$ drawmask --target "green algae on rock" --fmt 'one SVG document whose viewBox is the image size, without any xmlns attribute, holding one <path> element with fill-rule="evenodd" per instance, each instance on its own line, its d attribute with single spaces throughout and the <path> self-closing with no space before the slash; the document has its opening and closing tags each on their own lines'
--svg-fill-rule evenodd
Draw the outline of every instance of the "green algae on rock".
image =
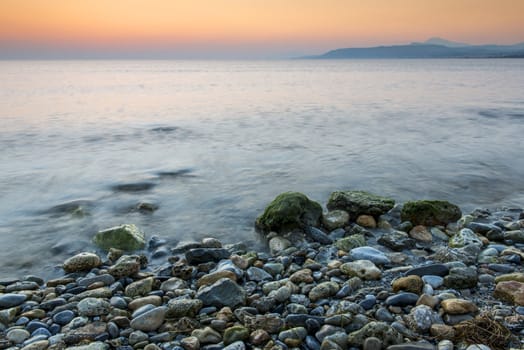
<svg viewBox="0 0 524 350">
<path fill-rule="evenodd" d="M 404 221 L 409 221 L 414 225 L 423 225 L 427 226 L 446 225 L 449 223 L 454 222 L 461 218 L 462 213 L 459 207 L 447 201 L 437 200 L 420 200 L 418 201 L 414 201 L 406 202 L 403 207 L 401 213 L 401 219 Z"/>
<path fill-rule="evenodd" d="M 322 208 L 319 203 L 311 200 L 303 194 L 298 192 L 286 192 L 277 196 L 266 208 L 263 214 L 257 218 L 255 224 L 257 228 L 264 232 L 276 231 L 282 233 L 306 226 L 318 226 L 322 213 Z"/>
<path fill-rule="evenodd" d="M 126 224 L 110 228 L 98 232 L 93 238 L 93 242 L 101 248 L 107 250 L 114 248 L 128 251 L 132 251 L 144 248 L 145 246 L 145 234 L 139 230 L 137 226 L 132 224 Z"/>
<path fill-rule="evenodd" d="M 371 193 L 363 191 L 336 191 L 331 194 L 326 207 L 330 210 L 343 210 L 349 213 L 350 217 L 354 219 L 360 215 L 365 214 L 377 217 L 386 213 L 393 208 L 395 201 L 389 198 L 375 195 Z"/>
</svg>

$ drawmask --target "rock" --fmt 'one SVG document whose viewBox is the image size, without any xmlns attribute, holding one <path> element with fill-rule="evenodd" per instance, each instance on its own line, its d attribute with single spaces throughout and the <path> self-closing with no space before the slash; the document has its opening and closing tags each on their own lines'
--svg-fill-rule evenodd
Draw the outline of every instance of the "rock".
<svg viewBox="0 0 524 350">
<path fill-rule="evenodd" d="M 338 291 L 340 289 L 339 285 L 335 282 L 324 282 L 317 285 L 309 292 L 309 296 L 310 300 L 314 302 L 320 299 L 328 298 L 335 295 Z"/>
<path fill-rule="evenodd" d="M 253 344 L 254 345 L 260 345 L 264 344 L 271 339 L 271 337 L 268 332 L 262 329 L 256 329 L 250 334 L 249 338 L 249 342 Z"/>
<path fill-rule="evenodd" d="M 394 231 L 388 232 L 383 234 L 377 241 L 378 243 L 395 251 L 400 251 L 413 248 L 415 245 L 415 240 L 409 237 L 407 233 L 400 231 Z"/>
<path fill-rule="evenodd" d="M 364 247 L 359 247 L 351 249 L 349 256 L 354 260 L 367 260 L 371 261 L 375 264 L 380 265 L 389 264 L 390 260 L 384 253 L 372 247 L 368 246 L 362 246 Z"/>
<path fill-rule="evenodd" d="M 281 332 L 279 333 L 278 338 L 279 340 L 284 342 L 287 346 L 292 347 L 299 347 L 302 342 L 306 337 L 308 333 L 306 329 L 303 327 L 296 327 Z"/>
<path fill-rule="evenodd" d="M 139 315 L 131 320 L 130 327 L 134 329 L 140 330 L 145 332 L 149 332 L 154 331 L 160 327 L 164 321 L 167 309 L 164 305 L 159 307 L 156 307 Z"/>
<path fill-rule="evenodd" d="M 207 274 L 203 276 L 197 281 L 196 285 L 199 289 L 201 286 L 205 286 L 210 285 L 223 278 L 227 278 L 230 279 L 235 282 L 237 281 L 237 276 L 234 272 L 227 270 L 220 270 L 212 273 Z"/>
<path fill-rule="evenodd" d="M 462 215 L 459 207 L 447 201 L 431 200 L 422 200 L 418 201 L 405 202 L 401 211 L 401 221 L 409 221 L 415 225 L 434 226 L 441 225 L 445 226 L 449 223 L 457 221 Z"/>
<path fill-rule="evenodd" d="M 199 299 L 173 299 L 168 302 L 167 307 L 167 311 L 166 316 L 169 318 L 192 317 L 195 317 L 203 306 L 203 302 Z"/>
<path fill-rule="evenodd" d="M 504 234 L 504 240 L 513 242 L 514 243 L 524 243 L 524 231 L 522 230 L 513 230 L 511 231 L 506 231 Z"/>
<path fill-rule="evenodd" d="M 410 275 L 405 277 L 401 277 L 397 279 L 392 282 L 392 288 L 394 292 L 403 291 L 411 292 L 417 294 L 421 293 L 424 286 L 424 283 L 421 277 L 416 275 Z"/>
<path fill-rule="evenodd" d="M 102 263 L 101 259 L 97 255 L 93 253 L 83 252 L 72 257 L 66 260 L 63 265 L 63 268 L 65 272 L 69 273 L 73 272 L 88 271 L 92 269 L 101 265 Z"/>
<path fill-rule="evenodd" d="M 419 266 L 406 271 L 405 275 L 417 275 L 419 276 L 434 275 L 443 277 L 449 274 L 449 269 L 446 265 L 442 264 L 429 264 L 427 265 Z"/>
<path fill-rule="evenodd" d="M 219 280 L 210 286 L 200 288 L 195 298 L 201 299 L 205 306 L 214 306 L 220 308 L 226 306 L 233 308 L 237 306 L 245 304 L 246 294 L 245 290 L 234 282 L 227 278 L 224 278 Z"/>
<path fill-rule="evenodd" d="M 345 226 L 349 223 L 350 218 L 349 214 L 345 211 L 341 210 L 332 210 L 322 215 L 322 224 L 327 230 L 332 231 Z"/>
<path fill-rule="evenodd" d="M 524 306 L 524 283 L 515 281 L 504 281 L 497 283 L 493 296 L 494 295 L 495 298 L 512 303 L 517 305 Z"/>
<path fill-rule="evenodd" d="M 269 242 L 269 248 L 272 255 L 277 255 L 288 248 L 292 245 L 290 241 L 283 237 L 279 236 L 274 236 L 276 237 L 271 238 Z"/>
<path fill-rule="evenodd" d="M 285 233 L 297 228 L 302 228 L 306 226 L 319 226 L 320 218 L 322 214 L 322 207 L 316 202 L 309 199 L 303 194 L 296 192 L 287 192 L 279 195 L 267 206 L 263 214 L 256 219 L 256 227 L 266 233 L 272 231 L 280 233 Z"/>
<path fill-rule="evenodd" d="M 260 268 L 254 267 L 253 266 L 248 268 L 246 272 L 248 279 L 248 280 L 257 282 L 268 281 L 273 279 L 273 278 L 269 273 L 264 270 Z"/>
<path fill-rule="evenodd" d="M 246 348 L 245 343 L 241 341 L 237 341 L 223 348 L 223 350 L 245 350 Z"/>
<path fill-rule="evenodd" d="M 117 306 L 124 309 L 129 308 L 129 310 L 134 311 L 145 305 L 150 304 L 154 306 L 160 306 L 162 303 L 162 297 L 155 295 L 150 295 L 144 297 L 133 299 L 128 305 L 124 299 L 115 299 L 119 297 L 113 297 L 110 301 L 113 306 L 117 303 L 122 306 Z"/>
<path fill-rule="evenodd" d="M 156 186 L 156 184 L 151 182 L 138 182 L 136 183 L 131 183 L 117 184 L 113 186 L 112 185 L 112 190 L 116 192 L 138 192 L 147 191 L 151 189 Z"/>
<path fill-rule="evenodd" d="M 223 259 L 227 259 L 231 254 L 229 251 L 223 248 L 195 248 L 188 250 L 185 254 L 186 259 L 189 264 L 195 265 L 203 263 L 212 262 L 217 262 Z"/>
<path fill-rule="evenodd" d="M 460 289 L 473 288 L 477 287 L 478 279 L 477 272 L 475 268 L 469 267 L 453 267 L 450 271 L 448 276 L 444 277 L 444 285 L 450 288 Z"/>
<path fill-rule="evenodd" d="M 515 281 L 524 283 L 524 273 L 518 272 L 514 273 L 512 273 L 500 275 L 496 277 L 495 278 L 495 283 L 497 283 L 507 281 Z"/>
<path fill-rule="evenodd" d="M 109 274 L 100 274 L 102 275 L 98 275 L 91 277 L 87 277 L 78 279 L 77 282 L 78 285 L 87 287 L 95 283 L 103 283 L 103 284 L 108 286 L 115 282 L 115 280 L 113 276 Z"/>
<path fill-rule="evenodd" d="M 305 231 L 310 238 L 315 242 L 326 245 L 329 244 L 333 243 L 333 241 L 331 237 L 330 237 L 319 229 L 311 226 L 307 226 L 305 230 Z"/>
<path fill-rule="evenodd" d="M 455 331 L 453 327 L 448 325 L 442 324 L 433 324 L 430 328 L 430 334 L 437 339 L 447 339 L 451 340 L 455 338 Z"/>
<path fill-rule="evenodd" d="M 47 340 L 38 340 L 28 344 L 23 347 L 22 346 L 22 350 L 42 350 L 47 349 L 49 345 L 49 341 Z"/>
<path fill-rule="evenodd" d="M 235 326 L 227 328 L 224 332 L 223 341 L 225 346 L 234 343 L 238 341 L 243 341 L 248 339 L 250 334 L 248 328 L 247 328 L 243 326 Z"/>
<path fill-rule="evenodd" d="M 99 316 L 108 314 L 110 312 L 111 306 L 106 300 L 99 298 L 87 297 L 89 298 L 82 299 L 77 305 L 78 312 L 80 316 Z"/>
<path fill-rule="evenodd" d="M 470 229 L 464 228 L 450 238 L 448 243 L 450 247 L 454 248 L 458 248 L 473 244 L 481 247 L 483 244 L 480 238 Z"/>
<path fill-rule="evenodd" d="M 430 328 L 432 324 L 437 323 L 442 323 L 442 319 L 438 315 L 437 313 L 433 311 L 431 307 L 424 305 L 419 305 L 411 309 L 408 317 L 409 323 L 410 328 L 419 333 L 426 333 Z"/>
<path fill-rule="evenodd" d="M 454 315 L 459 314 L 475 313 L 478 312 L 478 308 L 473 302 L 462 299 L 453 298 L 447 299 L 442 301 L 440 305 L 445 313 Z"/>
<path fill-rule="evenodd" d="M 100 231 L 94 236 L 93 241 L 96 245 L 103 249 L 108 250 L 112 248 L 120 249 L 126 251 L 132 251 L 145 248 L 145 234 L 139 230 L 134 224 L 126 224 L 110 228 Z"/>
<path fill-rule="evenodd" d="M 429 343 L 413 342 L 408 342 L 410 343 L 405 343 L 394 345 L 388 347 L 387 350 L 435 350 L 435 346 Z"/>
<path fill-rule="evenodd" d="M 30 333 L 27 330 L 23 329 L 18 329 L 14 328 L 7 332 L 6 338 L 11 342 L 16 345 L 17 344 L 21 344 L 27 339 L 30 337 Z"/>
<path fill-rule="evenodd" d="M 352 217 L 357 217 L 364 214 L 378 217 L 392 209 L 395 203 L 392 199 L 375 195 L 364 191 L 338 191 L 331 194 L 326 207 L 330 210 L 344 210 Z"/>
<path fill-rule="evenodd" d="M 24 294 L 6 293 L 8 294 L 0 294 L 0 309 L 5 309 L 17 306 L 21 304 L 27 300 L 27 296 Z"/>
<path fill-rule="evenodd" d="M 409 235 L 412 238 L 418 241 L 428 243 L 432 241 L 432 236 L 431 232 L 424 226 L 422 225 L 417 225 L 410 230 Z"/>
<path fill-rule="evenodd" d="M 290 281 L 296 284 L 305 283 L 312 283 L 314 280 L 312 276 L 312 270 L 308 269 L 301 269 L 301 270 L 294 272 L 289 278 Z"/>
<path fill-rule="evenodd" d="M 140 262 L 140 258 L 135 255 L 123 255 L 117 260 L 115 264 L 108 269 L 109 274 L 117 278 L 131 276 L 139 272 L 141 267 Z"/>
<path fill-rule="evenodd" d="M 160 290 L 165 291 L 163 292 L 175 291 L 179 289 L 186 289 L 187 287 L 187 283 L 182 279 L 177 277 L 173 277 L 161 283 L 160 288 Z"/>
<path fill-rule="evenodd" d="M 197 338 L 198 339 L 200 344 L 215 344 L 221 342 L 222 340 L 221 334 L 214 330 L 210 327 L 206 327 L 202 329 L 195 329 L 191 334 L 192 336 Z"/>
<path fill-rule="evenodd" d="M 125 289 L 125 294 L 127 297 L 131 297 L 131 298 L 139 296 L 144 296 L 151 292 L 153 287 L 154 279 L 153 277 L 149 277 L 144 279 L 136 281 L 128 285 Z"/>
<path fill-rule="evenodd" d="M 352 249 L 359 247 L 365 246 L 366 242 L 365 237 L 361 234 L 356 234 L 341 238 L 335 242 L 334 246 L 341 250 L 348 252 Z"/>
<path fill-rule="evenodd" d="M 387 306 L 398 306 L 402 307 L 410 305 L 415 305 L 417 302 L 419 298 L 417 294 L 412 293 L 408 292 L 402 292 L 388 297 L 385 302 Z"/>
<path fill-rule="evenodd" d="M 373 337 L 381 339 L 383 346 L 387 347 L 387 346 L 401 343 L 403 339 L 402 335 L 393 328 L 387 324 L 383 322 L 377 322 L 373 321 L 370 322 L 360 329 L 349 334 L 348 337 L 348 344 L 352 346 L 362 346 L 364 342 L 367 338 Z"/>
<path fill-rule="evenodd" d="M 381 270 L 374 265 L 372 261 L 366 260 L 357 260 L 352 262 L 346 263 L 340 266 L 340 270 L 345 274 L 349 276 L 356 276 L 363 279 L 368 280 L 377 280 L 381 278 Z"/>
<path fill-rule="evenodd" d="M 68 324 L 75 316 L 74 312 L 70 310 L 63 310 L 63 311 L 56 313 L 52 318 L 54 322 L 62 326 Z"/>
<path fill-rule="evenodd" d="M 379 339 L 375 337 L 368 337 L 370 338 L 366 338 L 363 344 L 363 350 L 382 350 L 382 341 Z"/>
<path fill-rule="evenodd" d="M 200 348 L 200 343 L 198 338 L 194 336 L 189 336 L 191 337 L 186 337 L 181 340 L 180 343 L 184 350 L 199 350 Z"/>
<path fill-rule="evenodd" d="M 377 223 L 374 217 L 370 215 L 359 215 L 356 220 L 356 223 L 361 226 L 365 228 L 370 228 L 372 229 L 377 227 Z"/>
</svg>

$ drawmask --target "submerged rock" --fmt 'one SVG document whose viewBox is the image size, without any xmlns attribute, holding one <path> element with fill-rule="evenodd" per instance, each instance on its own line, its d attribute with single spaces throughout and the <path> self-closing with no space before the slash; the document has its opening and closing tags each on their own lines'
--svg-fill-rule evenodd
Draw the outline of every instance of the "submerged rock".
<svg viewBox="0 0 524 350">
<path fill-rule="evenodd" d="M 93 237 L 93 242 L 101 248 L 107 250 L 111 248 L 122 249 L 120 250 L 131 251 L 145 248 L 145 234 L 138 229 L 134 224 L 124 224 L 126 225 L 117 226 L 100 231 Z"/>
<path fill-rule="evenodd" d="M 461 218 L 462 213 L 459 207 L 447 201 L 433 200 L 422 200 L 418 201 L 414 201 L 406 202 L 403 207 L 401 213 L 401 219 L 404 221 L 409 221 L 415 225 L 422 225 L 429 226 L 444 225 L 456 221 Z"/>
<path fill-rule="evenodd" d="M 277 196 L 266 208 L 263 214 L 256 219 L 256 227 L 266 233 L 272 231 L 283 233 L 290 231 L 296 228 L 302 228 L 306 226 L 319 226 L 320 219 L 322 214 L 322 208 L 319 203 L 311 200 L 303 194 L 298 192 L 286 192 Z"/>
<path fill-rule="evenodd" d="M 331 194 L 326 207 L 330 210 L 345 210 L 350 216 L 355 218 L 363 214 L 370 215 L 377 217 L 386 213 L 393 208 L 395 201 L 392 199 L 375 195 L 364 191 L 336 191 Z"/>
</svg>

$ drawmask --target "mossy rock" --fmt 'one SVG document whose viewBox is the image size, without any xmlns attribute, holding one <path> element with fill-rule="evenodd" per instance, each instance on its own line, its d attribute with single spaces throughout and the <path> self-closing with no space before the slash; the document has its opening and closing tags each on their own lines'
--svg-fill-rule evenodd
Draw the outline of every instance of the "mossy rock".
<svg viewBox="0 0 524 350">
<path fill-rule="evenodd" d="M 349 213 L 352 219 L 364 214 L 373 216 L 376 218 L 392 209 L 395 203 L 394 199 L 375 195 L 371 193 L 363 191 L 336 191 L 331 194 L 326 207 L 330 210 L 343 210 Z"/>
<path fill-rule="evenodd" d="M 335 245 L 337 248 L 347 252 L 354 248 L 361 247 L 366 245 L 366 241 L 364 235 L 358 234 L 354 234 L 356 235 L 351 235 L 340 239 L 335 242 Z"/>
<path fill-rule="evenodd" d="M 129 224 L 119 226 L 110 228 L 97 232 L 92 241 L 101 248 L 107 250 L 114 248 L 126 251 L 132 251 L 144 248 L 145 246 L 145 237 L 144 233 L 140 231 L 136 225 Z"/>
<path fill-rule="evenodd" d="M 256 227 L 263 232 L 268 232 L 273 231 L 283 233 L 290 231 L 297 228 L 302 228 L 306 226 L 319 226 L 319 222 L 322 214 L 322 208 L 319 203 L 311 200 L 303 194 L 298 192 L 286 192 L 277 196 L 266 208 L 263 214 L 256 219 Z"/>
<path fill-rule="evenodd" d="M 461 218 L 462 214 L 459 207 L 447 201 L 435 200 L 422 200 L 418 201 L 411 201 L 404 204 L 401 213 L 401 217 L 402 221 L 409 221 L 415 225 L 435 226 L 438 225 L 447 225 L 448 223 L 455 222 Z"/>
</svg>

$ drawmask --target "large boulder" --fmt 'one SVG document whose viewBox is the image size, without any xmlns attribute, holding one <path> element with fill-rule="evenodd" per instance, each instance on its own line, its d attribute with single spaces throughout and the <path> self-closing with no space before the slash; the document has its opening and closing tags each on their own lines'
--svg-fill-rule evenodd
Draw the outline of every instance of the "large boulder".
<svg viewBox="0 0 524 350">
<path fill-rule="evenodd" d="M 126 224 L 110 228 L 97 232 L 92 241 L 101 248 L 107 250 L 114 248 L 128 251 L 132 251 L 144 248 L 145 246 L 145 234 L 139 230 L 137 226 L 133 224 Z"/>
<path fill-rule="evenodd" d="M 423 225 L 427 226 L 446 225 L 449 223 L 454 222 L 461 218 L 462 213 L 459 207 L 447 201 L 435 200 L 421 200 L 419 201 L 414 201 L 406 202 L 403 207 L 401 213 L 401 217 L 402 221 L 409 221 L 415 225 Z"/>
<path fill-rule="evenodd" d="M 296 228 L 301 228 L 309 226 L 319 226 L 319 222 L 322 214 L 322 208 L 319 203 L 311 200 L 302 193 L 294 192 L 286 192 L 277 196 L 266 208 L 263 214 L 256 219 L 256 227 L 264 232 L 268 232 L 273 231 L 283 233 L 290 231 Z"/>
<path fill-rule="evenodd" d="M 350 214 L 351 218 L 355 219 L 360 215 L 371 215 L 375 217 L 378 217 L 392 209 L 395 203 L 394 199 L 379 196 L 363 191 L 336 191 L 331 194 L 326 207 L 330 210 L 343 210 Z"/>
</svg>

